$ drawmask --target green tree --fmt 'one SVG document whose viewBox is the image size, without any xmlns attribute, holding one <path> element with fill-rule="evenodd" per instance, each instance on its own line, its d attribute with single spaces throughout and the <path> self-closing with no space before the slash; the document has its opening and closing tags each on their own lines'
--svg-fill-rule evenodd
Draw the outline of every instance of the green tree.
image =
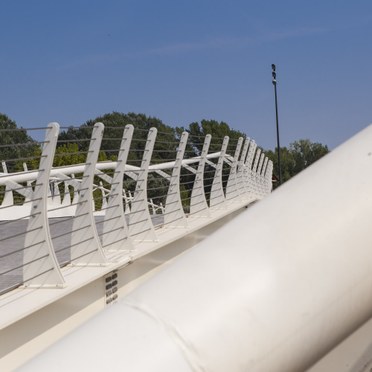
<svg viewBox="0 0 372 372">
<path fill-rule="evenodd" d="M 79 128 L 70 128 L 60 134 L 59 138 L 61 151 L 67 142 L 78 146 L 78 152 L 83 153 L 87 151 L 89 144 L 87 140 L 91 135 L 93 125 L 97 122 L 102 122 L 105 126 L 101 148 L 107 159 L 116 160 L 124 127 L 128 124 L 132 124 L 135 128 L 128 159 L 130 165 L 139 166 L 142 159 L 148 133 L 151 127 L 157 128 L 158 132 L 154 150 L 151 161 L 157 163 L 171 161 L 175 159 L 180 137 L 183 131 L 188 131 L 190 135 L 186 152 L 186 157 L 196 156 L 200 154 L 206 134 L 212 134 L 210 152 L 220 152 L 223 136 L 229 136 L 228 154 L 233 156 L 239 137 L 246 137 L 243 133 L 231 129 L 227 123 L 214 120 L 203 120 L 199 123 L 195 122 L 190 124 L 187 128 L 174 128 L 167 125 L 157 118 L 147 116 L 143 114 L 112 112 L 88 121 Z M 155 203 L 165 202 L 165 198 L 169 186 L 169 182 L 156 173 L 151 173 L 148 178 L 148 196 L 153 199 Z M 182 193 L 185 209 L 187 209 L 195 175 L 182 168 L 181 183 Z M 208 177 L 205 183 L 207 193 L 213 181 L 214 168 L 207 165 Z M 125 175 L 124 183 L 126 190 L 134 191 L 135 182 Z M 229 168 L 226 164 L 223 174 L 224 185 L 227 181 Z"/>
<path fill-rule="evenodd" d="M 84 163 L 86 158 L 83 154 L 79 152 L 79 148 L 77 143 L 64 143 L 63 145 L 59 146 L 56 150 L 55 156 L 54 159 L 53 166 L 57 167 L 60 166 L 76 164 Z"/>
<path fill-rule="evenodd" d="M 287 181 L 294 175 L 295 161 L 292 152 L 286 147 L 281 147 L 281 166 L 282 178 L 283 182 Z M 273 173 L 277 179 L 279 179 L 278 174 L 278 168 L 277 147 L 274 151 L 270 150 L 264 152 L 273 163 Z"/>
<path fill-rule="evenodd" d="M 282 178 L 283 182 L 288 180 L 318 160 L 329 152 L 328 146 L 318 143 L 314 143 L 307 139 L 300 139 L 290 144 L 289 148 L 285 147 L 281 147 L 281 160 Z M 273 172 L 277 179 L 278 177 L 277 147 L 274 151 L 270 150 L 265 152 L 268 157 L 273 161 L 274 168 Z"/>
<path fill-rule="evenodd" d="M 312 164 L 319 159 L 328 153 L 329 151 L 328 147 L 319 143 L 313 143 L 307 139 L 303 139 L 294 142 L 290 144 L 290 150 L 292 154 L 295 163 L 294 174 L 296 174 Z"/>
<path fill-rule="evenodd" d="M 102 122 L 105 126 L 101 148 L 106 154 L 107 159 L 115 159 L 118 153 L 123 132 L 125 125 L 132 124 L 136 129 L 134 133 L 131 145 L 131 150 L 129 154 L 129 163 L 141 161 L 149 129 L 154 126 L 158 130 L 157 141 L 157 147 L 155 150 L 157 158 L 161 159 L 165 159 L 169 158 L 171 154 L 166 151 L 172 152 L 177 148 L 176 141 L 177 138 L 175 129 L 165 124 L 159 119 L 142 114 L 130 113 L 126 114 L 117 112 L 113 112 L 89 120 L 78 128 L 70 128 L 60 134 L 60 140 L 77 143 L 80 151 L 87 151 L 89 144 L 88 140 L 91 136 L 92 128 L 95 123 Z"/>
<path fill-rule="evenodd" d="M 90 142 L 86 140 L 91 137 L 93 125 L 98 122 L 102 122 L 105 126 L 101 147 L 101 151 L 100 160 L 110 159 L 111 160 L 116 160 L 120 146 L 125 125 L 132 124 L 135 128 L 128 157 L 128 164 L 139 167 L 142 160 L 148 134 L 150 128 L 155 127 L 158 131 L 151 163 L 159 163 L 174 160 L 176 156 L 176 151 L 179 144 L 179 137 L 175 129 L 165 124 L 159 119 L 142 114 L 130 113 L 126 114 L 117 112 L 112 112 L 88 121 L 79 128 L 70 128 L 60 134 L 61 147 L 67 143 L 77 145 L 79 152 L 84 153 L 87 151 Z M 148 178 L 148 186 L 147 184 L 148 196 L 157 204 L 165 202 L 165 198 L 169 186 L 169 182 L 158 174 L 151 173 Z M 124 179 L 124 184 L 125 188 L 133 193 L 136 182 L 126 175 Z M 113 171 L 107 171 L 109 175 Z"/>
<path fill-rule="evenodd" d="M 189 142 L 195 150 L 196 152 L 200 153 L 203 145 L 204 139 L 207 134 L 210 134 L 212 137 L 210 148 L 210 152 L 220 151 L 222 142 L 225 136 L 229 136 L 229 140 L 228 153 L 232 153 L 235 149 L 238 139 L 241 137 L 245 138 L 247 136 L 245 134 L 239 131 L 230 128 L 228 124 L 223 121 L 219 122 L 215 120 L 207 120 L 203 119 L 200 123 L 196 122 L 190 123 L 187 129 L 185 129 L 189 132 L 190 138 Z M 184 128 L 178 128 L 179 131 L 184 130 Z"/>
<path fill-rule="evenodd" d="M 8 171 L 11 172 L 22 169 L 22 163 L 34 154 L 36 148 L 38 148 L 38 144 L 28 135 L 26 130 L 17 126 L 16 122 L 12 120 L 4 114 L 0 114 L 0 160 L 3 160 L 7 162 Z"/>
</svg>

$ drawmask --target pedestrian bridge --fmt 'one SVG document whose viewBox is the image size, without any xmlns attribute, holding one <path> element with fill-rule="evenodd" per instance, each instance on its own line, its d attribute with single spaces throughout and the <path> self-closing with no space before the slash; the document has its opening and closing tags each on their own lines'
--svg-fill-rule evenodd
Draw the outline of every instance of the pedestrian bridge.
<svg viewBox="0 0 372 372">
<path fill-rule="evenodd" d="M 25 143 L 12 143 L 8 137 L 12 131 L 27 131 L 20 129 L 0 129 L 2 154 L 10 154 L 2 163 L 0 179 L 0 280 L 1 370 L 11 369 L 20 365 L 106 306 L 110 306 L 172 259 L 205 238 L 213 231 L 251 204 L 261 199 L 271 192 L 272 164 L 253 140 L 246 138 L 235 139 L 192 136 L 187 132 L 177 134 L 159 133 L 155 127 L 145 132 L 131 126 L 110 128 L 110 137 L 105 136 L 105 124 L 99 123 L 82 129 L 85 137 L 81 138 L 82 128 L 61 128 L 57 123 L 50 123 L 46 129 L 29 129 L 28 133 L 37 132 L 41 142 L 25 136 Z M 72 138 L 67 139 L 59 131 L 72 133 Z"/>
<path fill-rule="evenodd" d="M 1 204 L 0 213 L 0 370 L 49 371 L 212 372 L 330 372 L 370 372 L 372 365 L 372 171 L 372 125 L 271 193 L 272 164 L 252 140 L 245 138 L 198 138 L 182 132 L 171 136 L 154 128 L 144 132 L 130 126 L 112 129 L 100 123 L 82 128 L 64 128 L 58 137 L 59 125 L 54 123 L 45 130 L 45 140 L 37 144 L 29 138 L 22 144 L 6 142 L 8 130 L 0 131 L 8 155 L 0 175 Z"/>
</svg>

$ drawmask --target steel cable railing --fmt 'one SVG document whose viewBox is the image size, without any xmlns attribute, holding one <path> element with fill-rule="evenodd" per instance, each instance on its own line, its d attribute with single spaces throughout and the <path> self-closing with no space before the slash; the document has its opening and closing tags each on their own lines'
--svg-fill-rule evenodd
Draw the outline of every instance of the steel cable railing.
<svg viewBox="0 0 372 372">
<path fill-rule="evenodd" d="M 0 293 L 23 284 L 30 286 L 45 284 L 61 285 L 64 281 L 60 274 L 54 253 L 51 249 L 49 229 L 46 223 L 46 209 L 49 174 L 52 164 L 58 130 L 58 124 L 50 124 L 46 130 L 45 141 L 41 142 L 33 141 L 24 129 L 24 146 L 13 146 L 13 143 L 6 143 L 9 139 L 6 134 L 7 130 L 1 133 L 1 156 L 8 155 L 8 159 L 2 162 L 3 172 L 0 176 L 1 187 L 0 230 Z M 9 172 L 20 173 L 23 167 L 25 174 L 34 174 L 34 179 L 18 183 L 6 179 Z M 23 140 L 17 136 L 18 142 Z M 14 156 L 9 156 L 10 152 Z"/>
<path fill-rule="evenodd" d="M 188 217 L 207 217 L 236 201 L 247 202 L 262 198 L 271 191 L 272 164 L 251 139 L 238 138 L 197 136 L 186 132 L 182 133 L 158 131 L 155 127 L 146 130 L 128 125 L 124 127 L 105 126 L 99 123 L 80 127 L 63 127 L 58 137 L 58 124 L 50 125 L 46 130 L 45 141 L 34 141 L 23 128 L 23 143 L 10 144 L 3 140 L 10 131 L 0 129 L 0 153 L 3 157 L 2 170 L 0 177 L 0 294 L 20 285 L 31 286 L 58 286 L 63 284 L 63 276 L 60 268 L 67 265 L 101 265 L 111 258 L 110 251 L 128 254 L 135 251 L 139 245 L 157 241 L 162 232 L 177 228 L 187 228 Z"/>
</svg>

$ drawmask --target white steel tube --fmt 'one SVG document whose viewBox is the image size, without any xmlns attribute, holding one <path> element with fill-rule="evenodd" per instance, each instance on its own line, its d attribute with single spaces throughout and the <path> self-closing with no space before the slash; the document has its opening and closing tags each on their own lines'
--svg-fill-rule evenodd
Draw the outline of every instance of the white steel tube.
<svg viewBox="0 0 372 372">
<path fill-rule="evenodd" d="M 303 371 L 364 322 L 372 316 L 372 170 L 372 125 L 285 184 L 268 197 L 249 209 L 179 258 L 169 267 L 119 303 L 89 322 L 28 365 L 24 370 L 45 371 L 58 359 L 58 370 L 86 370 L 115 369 L 139 372 L 150 371 L 277 372 Z"/>
<path fill-rule="evenodd" d="M 35 180 L 38 174 L 38 171 L 29 171 L 27 172 L 20 172 L 8 174 L 6 173 L 0 173 L 0 185 L 6 185 L 10 181 L 21 183 L 23 182 Z M 57 177 L 62 174 L 66 175 L 70 175 L 74 174 L 83 173 L 85 168 L 85 164 L 77 164 L 79 165 L 74 165 L 58 167 L 52 169 L 50 173 L 50 177 Z M 168 169 L 172 169 L 177 162 L 173 161 L 159 164 L 149 165 L 149 172 L 160 170 Z M 115 169 L 117 166 L 117 161 L 104 161 L 102 162 L 97 162 L 96 167 L 97 170 Z M 185 165 L 197 163 L 201 160 L 201 156 L 188 159 L 182 159 L 182 165 Z M 131 171 L 136 172 L 140 171 L 142 168 L 126 164 L 126 173 Z M 221 153 L 217 152 L 206 156 L 207 159 L 218 158 Z"/>
</svg>

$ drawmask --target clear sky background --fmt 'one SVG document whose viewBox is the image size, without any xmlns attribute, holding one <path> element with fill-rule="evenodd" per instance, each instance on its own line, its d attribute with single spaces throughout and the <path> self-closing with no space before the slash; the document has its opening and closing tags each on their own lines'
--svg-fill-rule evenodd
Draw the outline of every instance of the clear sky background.
<svg viewBox="0 0 372 372">
<path fill-rule="evenodd" d="M 271 81 L 271 63 L 277 64 L 280 127 L 282 146 L 303 137 L 333 148 L 372 122 L 372 1 L 314 0 L 310 1 L 220 0 L 62 0 L 0 0 L 0 112 L 5 113 L 23 127 L 45 126 L 49 121 L 57 121 L 62 125 L 79 125 L 102 114 L 114 111 L 143 113 L 157 117 L 172 126 L 185 126 L 194 121 L 213 119 L 227 122 L 231 127 L 245 132 L 266 149 L 274 148 L 276 139 L 273 87 Z"/>
</svg>

